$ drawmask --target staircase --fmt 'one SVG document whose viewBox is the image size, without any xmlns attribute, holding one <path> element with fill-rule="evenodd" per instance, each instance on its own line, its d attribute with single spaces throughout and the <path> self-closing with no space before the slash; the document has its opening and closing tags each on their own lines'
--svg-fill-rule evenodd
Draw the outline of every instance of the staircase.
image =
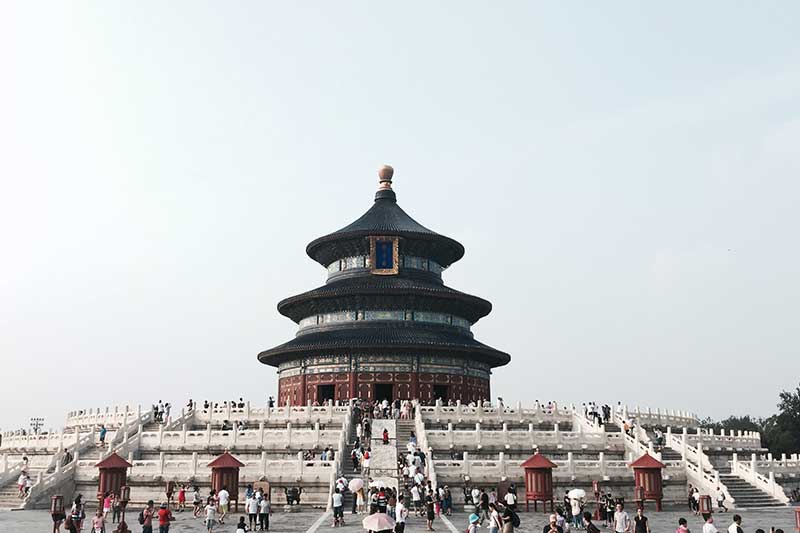
<svg viewBox="0 0 800 533">
<path fill-rule="evenodd" d="M 19 509 L 25 501 L 18 497 L 19 493 L 16 480 L 12 480 L 14 481 L 9 483 L 0 488 L 0 509 L 4 510 L 13 509 Z"/>
<path fill-rule="evenodd" d="M 661 450 L 662 457 L 662 461 L 678 461 L 682 460 L 681 454 L 677 451 L 671 448 L 664 446 Z"/>
<path fill-rule="evenodd" d="M 785 507 L 785 504 L 779 501 L 757 487 L 731 473 L 730 468 L 719 469 L 720 480 L 727 488 L 729 493 L 734 500 L 736 509 L 746 509 L 776 507 Z"/>
<path fill-rule="evenodd" d="M 346 439 L 346 445 L 344 451 L 344 455 L 341 459 L 341 475 L 345 477 L 348 481 L 356 478 L 360 478 L 361 474 L 360 469 L 353 468 L 353 462 L 350 455 L 353 449 L 353 444 L 356 438 L 356 428 L 357 424 L 354 419 L 350 425 L 349 433 Z M 343 512 L 352 511 L 355 498 L 353 493 L 348 490 L 343 494 Z"/>
</svg>

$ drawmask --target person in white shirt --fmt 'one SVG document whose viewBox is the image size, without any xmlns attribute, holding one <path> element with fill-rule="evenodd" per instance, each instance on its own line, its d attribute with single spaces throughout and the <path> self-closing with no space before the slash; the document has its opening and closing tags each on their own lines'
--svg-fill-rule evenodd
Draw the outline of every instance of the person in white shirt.
<svg viewBox="0 0 800 533">
<path fill-rule="evenodd" d="M 396 507 L 395 513 L 396 519 L 395 517 L 396 524 L 395 529 L 395 533 L 404 533 L 405 521 L 408 515 L 408 511 L 404 504 L 404 497 L 401 493 L 398 497 Z"/>
<path fill-rule="evenodd" d="M 472 498 L 473 504 L 477 506 L 480 502 L 480 490 L 476 487 L 475 487 L 471 490 L 471 494 L 470 492 Z"/>
<path fill-rule="evenodd" d="M 251 531 L 255 530 L 258 520 L 258 501 L 254 495 L 246 501 L 246 511 L 248 515 L 249 521 L 249 528 Z"/>
<path fill-rule="evenodd" d="M 269 530 L 269 515 L 271 514 L 270 501 L 266 498 L 262 498 L 259 502 L 259 524 L 261 530 Z"/>
<path fill-rule="evenodd" d="M 339 488 L 337 487 L 332 495 L 333 519 L 333 527 L 337 527 L 340 525 L 344 525 L 343 512 L 343 497 Z"/>
<path fill-rule="evenodd" d="M 728 533 L 743 533 L 743 529 L 741 528 L 742 518 L 740 515 L 736 514 L 733 517 L 733 522 L 728 528 Z"/>
<path fill-rule="evenodd" d="M 414 509 L 416 514 L 421 515 L 421 494 L 419 489 L 417 485 L 413 485 L 410 490 L 412 497 L 412 501 Z"/>
<path fill-rule="evenodd" d="M 706 517 L 706 521 L 702 529 L 702 533 L 718 533 L 717 529 L 713 523 L 713 517 L 709 514 L 703 516 Z"/>
<path fill-rule="evenodd" d="M 614 531 L 617 533 L 629 533 L 631 525 L 631 521 L 629 516 L 627 512 L 623 510 L 622 504 L 616 504 L 616 510 L 614 514 Z"/>
<path fill-rule="evenodd" d="M 216 523 L 216 510 L 215 506 L 211 503 L 210 503 L 205 506 L 206 525 L 208 533 L 212 533 L 214 526 Z"/>
<path fill-rule="evenodd" d="M 219 524 L 224 524 L 224 519 L 228 511 L 230 495 L 225 486 L 218 492 L 217 497 L 219 505 Z"/>
<path fill-rule="evenodd" d="M 516 496 L 513 492 L 509 491 L 508 491 L 504 497 L 506 504 L 510 509 L 515 510 L 516 506 L 516 500 L 517 500 Z"/>
</svg>

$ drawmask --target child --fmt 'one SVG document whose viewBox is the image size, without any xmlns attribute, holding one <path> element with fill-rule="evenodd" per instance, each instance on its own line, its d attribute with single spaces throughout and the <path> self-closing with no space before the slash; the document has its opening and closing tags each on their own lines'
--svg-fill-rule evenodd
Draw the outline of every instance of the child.
<svg viewBox="0 0 800 533">
<path fill-rule="evenodd" d="M 205 507 L 206 525 L 208 533 L 212 533 L 215 524 L 217 520 L 216 515 L 216 507 L 214 501 L 209 496 L 209 501 Z"/>
<path fill-rule="evenodd" d="M 105 519 L 103 510 L 98 509 L 96 514 L 92 521 L 92 533 L 105 533 L 104 524 L 105 526 Z"/>
<path fill-rule="evenodd" d="M 181 485 L 179 489 L 178 496 L 178 511 L 185 511 L 186 495 L 186 485 Z"/>
<path fill-rule="evenodd" d="M 245 517 L 241 516 L 236 529 L 236 533 L 245 533 L 249 531 L 250 531 L 248 527 L 245 522 Z"/>
</svg>

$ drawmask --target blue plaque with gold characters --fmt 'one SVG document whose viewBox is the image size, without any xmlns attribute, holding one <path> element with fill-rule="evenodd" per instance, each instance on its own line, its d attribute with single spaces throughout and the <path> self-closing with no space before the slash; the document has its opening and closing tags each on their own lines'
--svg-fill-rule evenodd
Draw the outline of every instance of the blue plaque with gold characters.
<svg viewBox="0 0 800 533">
<path fill-rule="evenodd" d="M 379 275 L 390 275 L 397 274 L 399 269 L 399 245 L 397 237 L 377 237 L 370 237 L 370 269 L 371 273 Z"/>
</svg>

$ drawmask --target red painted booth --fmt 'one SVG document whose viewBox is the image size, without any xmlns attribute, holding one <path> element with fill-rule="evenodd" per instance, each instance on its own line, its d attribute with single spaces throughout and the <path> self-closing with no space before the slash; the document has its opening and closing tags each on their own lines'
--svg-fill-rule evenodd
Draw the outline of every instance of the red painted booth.
<svg viewBox="0 0 800 533">
<path fill-rule="evenodd" d="M 99 485 L 97 495 L 98 500 L 100 500 L 100 507 L 102 510 L 102 500 L 106 492 L 120 495 L 122 487 L 126 485 L 127 475 L 127 471 L 132 465 L 115 453 L 113 453 L 95 465 L 99 470 Z"/>
<path fill-rule="evenodd" d="M 656 503 L 656 510 L 660 512 L 663 494 L 662 470 L 665 465 L 647 453 L 629 465 L 634 470 L 635 486 L 634 492 L 636 501 L 643 507 L 646 500 L 654 500 Z"/>
<path fill-rule="evenodd" d="M 239 470 L 244 464 L 226 451 L 207 465 L 212 468 L 211 479 L 211 486 L 214 491 L 219 492 L 224 486 L 229 493 L 231 505 L 235 512 L 238 512 L 238 498 Z"/>
<path fill-rule="evenodd" d="M 529 511 L 529 502 L 534 501 L 534 510 L 537 511 L 537 505 L 539 501 L 543 502 L 543 510 L 547 513 L 546 503 L 549 501 L 551 505 L 551 512 L 554 511 L 552 469 L 557 468 L 556 464 L 537 452 L 521 465 L 525 471 L 525 499 L 526 511 Z"/>
</svg>

